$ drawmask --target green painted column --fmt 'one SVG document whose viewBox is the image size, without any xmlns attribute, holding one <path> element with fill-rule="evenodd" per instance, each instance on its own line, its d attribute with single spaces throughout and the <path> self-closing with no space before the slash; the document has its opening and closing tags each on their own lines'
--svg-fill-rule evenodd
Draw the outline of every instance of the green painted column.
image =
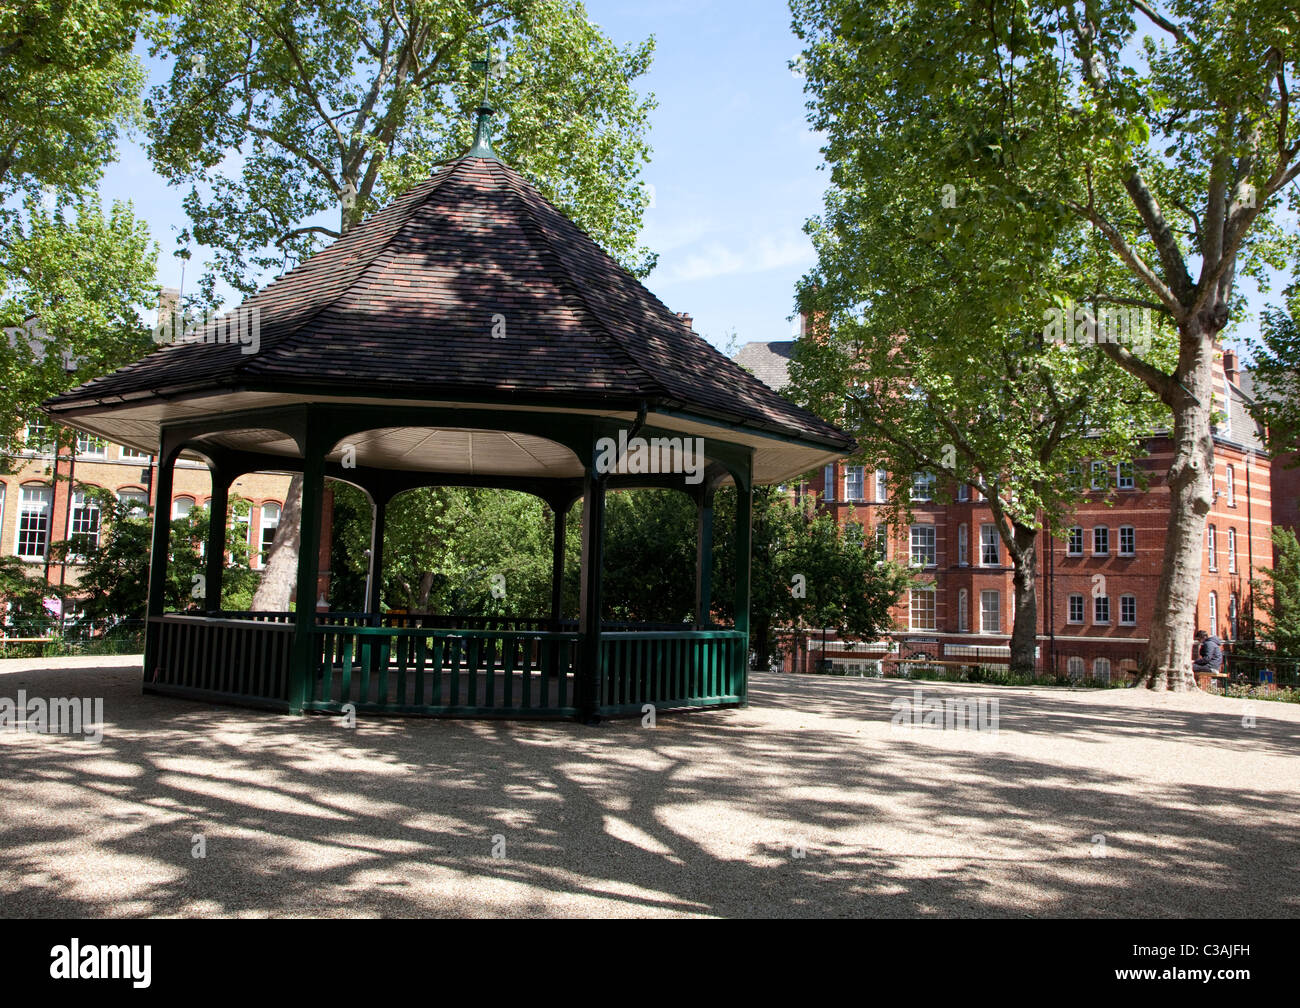
<svg viewBox="0 0 1300 1008">
<path fill-rule="evenodd" d="M 164 433 L 158 457 L 157 472 L 154 489 L 155 499 L 147 601 L 144 664 L 144 683 L 152 682 L 159 657 L 161 627 L 157 622 L 164 612 L 168 557 L 170 545 L 170 528 L 175 459 L 178 454 Z"/>
<path fill-rule="evenodd" d="M 711 625 L 712 592 L 712 558 L 713 536 L 714 492 L 711 488 L 702 492 L 697 499 L 697 531 L 696 610 L 696 628 L 704 629 Z"/>
<path fill-rule="evenodd" d="M 292 659 L 289 671 L 288 700 L 290 713 L 301 713 L 314 672 L 317 640 L 314 632 L 318 579 L 319 556 L 324 488 L 324 456 L 327 449 L 320 423 L 312 423 L 310 415 L 306 427 L 298 562 L 294 621 L 295 627 Z"/>
<path fill-rule="evenodd" d="M 736 682 L 742 705 L 747 705 L 747 690 L 751 588 L 752 516 L 753 494 L 751 478 L 752 462 L 747 465 L 742 479 L 737 475 L 736 525 L 734 542 L 736 579 L 735 588 L 735 629 L 744 634 L 736 663 Z"/>
<path fill-rule="evenodd" d="M 579 718 L 588 724 L 597 720 L 596 708 L 599 704 L 599 690 L 601 642 L 603 543 L 605 519 L 605 480 L 593 473 L 593 467 L 589 462 L 583 483 L 582 545 L 579 629 L 581 640 L 576 678 L 576 703 Z"/>
<path fill-rule="evenodd" d="M 558 624 L 562 617 L 563 586 L 565 570 L 567 527 L 567 516 L 573 500 L 561 500 L 557 498 L 549 502 L 553 515 L 553 537 L 551 603 L 550 615 L 553 625 L 552 630 L 559 630 Z"/>
<path fill-rule="evenodd" d="M 366 613 L 376 617 L 380 615 L 381 598 L 384 564 L 384 543 L 386 532 L 386 514 L 388 498 L 375 496 L 373 507 L 372 534 L 366 596 Z M 378 618 L 373 625 L 380 625 Z"/>
<path fill-rule="evenodd" d="M 205 612 L 213 612 L 221 609 L 221 598 L 227 540 L 227 527 L 229 504 L 229 488 L 232 478 L 221 468 L 210 469 L 212 491 L 209 507 L 209 527 L 205 550 L 205 570 L 203 608 Z"/>
</svg>

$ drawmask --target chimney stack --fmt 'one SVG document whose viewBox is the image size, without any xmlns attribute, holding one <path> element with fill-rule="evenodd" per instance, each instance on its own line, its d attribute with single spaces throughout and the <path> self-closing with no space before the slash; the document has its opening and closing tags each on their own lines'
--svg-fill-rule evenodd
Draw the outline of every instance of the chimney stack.
<svg viewBox="0 0 1300 1008">
<path fill-rule="evenodd" d="M 173 287 L 164 287 L 161 292 L 157 312 L 156 325 L 161 326 L 176 313 L 179 307 L 180 289 Z"/>
<path fill-rule="evenodd" d="M 1239 386 L 1239 363 L 1236 351 L 1233 349 L 1225 349 L 1223 352 L 1223 368 L 1226 379 L 1234 386 Z"/>
<path fill-rule="evenodd" d="M 691 314 L 687 312 L 678 312 L 677 315 L 688 328 L 693 330 L 693 318 Z"/>
</svg>

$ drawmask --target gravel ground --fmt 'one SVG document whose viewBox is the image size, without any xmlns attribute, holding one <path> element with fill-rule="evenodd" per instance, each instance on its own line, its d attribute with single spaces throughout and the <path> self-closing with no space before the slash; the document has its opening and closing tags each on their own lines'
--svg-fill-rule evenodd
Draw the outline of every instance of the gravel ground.
<svg viewBox="0 0 1300 1008">
<path fill-rule="evenodd" d="M 925 698 L 997 698 L 998 732 L 893 726 L 891 702 L 912 698 L 912 683 L 754 674 L 749 709 L 660 717 L 657 725 L 364 719 L 352 730 L 335 718 L 284 716 L 140 695 L 138 658 L 0 660 L 0 695 L 104 697 L 103 740 L 0 730 L 0 916 L 1097 916 L 1294 917 L 1300 914 L 1300 706 L 1128 690 L 1093 691 L 921 684 Z"/>
</svg>

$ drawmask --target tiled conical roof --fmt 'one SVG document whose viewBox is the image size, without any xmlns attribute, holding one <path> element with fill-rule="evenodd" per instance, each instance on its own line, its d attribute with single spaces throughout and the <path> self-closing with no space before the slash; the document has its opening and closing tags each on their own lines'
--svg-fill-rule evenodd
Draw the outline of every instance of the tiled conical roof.
<svg viewBox="0 0 1300 1008">
<path fill-rule="evenodd" d="M 844 449 L 853 443 L 843 432 L 787 401 L 708 344 L 513 170 L 493 158 L 465 156 L 398 198 L 329 246 L 245 301 L 241 311 L 257 310 L 261 341 L 255 354 L 237 344 L 173 343 L 109 375 L 88 382 L 47 404 L 56 412 L 92 402 L 237 388 L 355 392 L 364 389 L 389 395 L 543 403 L 577 406 L 629 404 L 640 400 Z"/>
</svg>

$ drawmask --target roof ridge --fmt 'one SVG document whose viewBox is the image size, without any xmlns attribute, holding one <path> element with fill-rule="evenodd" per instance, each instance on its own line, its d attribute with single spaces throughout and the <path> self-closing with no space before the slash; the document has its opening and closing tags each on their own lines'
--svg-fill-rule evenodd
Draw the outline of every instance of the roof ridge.
<svg viewBox="0 0 1300 1008">
<path fill-rule="evenodd" d="M 631 351 L 620 336 L 605 320 L 602 313 L 595 308 L 587 296 L 584 285 L 578 283 L 568 263 L 556 250 L 538 219 L 530 202 L 513 184 L 515 179 L 564 219 L 568 220 L 518 172 L 498 160 L 495 167 L 504 173 L 508 189 L 513 197 L 522 207 L 532 228 L 540 239 L 546 253 L 556 264 L 588 315 L 605 332 L 616 348 L 641 375 L 662 394 L 669 395 L 669 391 L 659 379 L 650 373 Z M 577 224 L 570 221 L 596 248 L 604 256 L 619 269 L 624 268 Z"/>
<path fill-rule="evenodd" d="M 533 187 L 520 173 L 497 160 L 496 164 L 505 174 L 507 181 L 517 180 L 549 208 L 562 223 L 571 227 L 590 243 L 618 272 L 663 311 L 665 320 L 673 324 L 684 338 L 695 342 L 718 363 L 736 368 L 735 380 L 749 384 L 749 393 L 759 399 L 774 399 L 786 407 L 794 409 L 816 423 L 828 423 L 815 414 L 799 406 L 738 365 L 728 356 L 708 341 L 700 337 L 648 288 L 612 257 L 578 224 L 562 213 Z M 545 246 L 563 270 L 565 278 L 576 290 L 584 306 L 594 316 L 625 356 L 668 398 L 680 397 L 666 383 L 652 376 L 629 346 L 625 337 L 608 326 L 599 312 L 594 310 L 587 298 L 584 286 L 576 282 L 570 265 L 547 239 Z M 533 207 L 512 185 L 512 190 L 531 220 L 537 224 Z"/>
</svg>

